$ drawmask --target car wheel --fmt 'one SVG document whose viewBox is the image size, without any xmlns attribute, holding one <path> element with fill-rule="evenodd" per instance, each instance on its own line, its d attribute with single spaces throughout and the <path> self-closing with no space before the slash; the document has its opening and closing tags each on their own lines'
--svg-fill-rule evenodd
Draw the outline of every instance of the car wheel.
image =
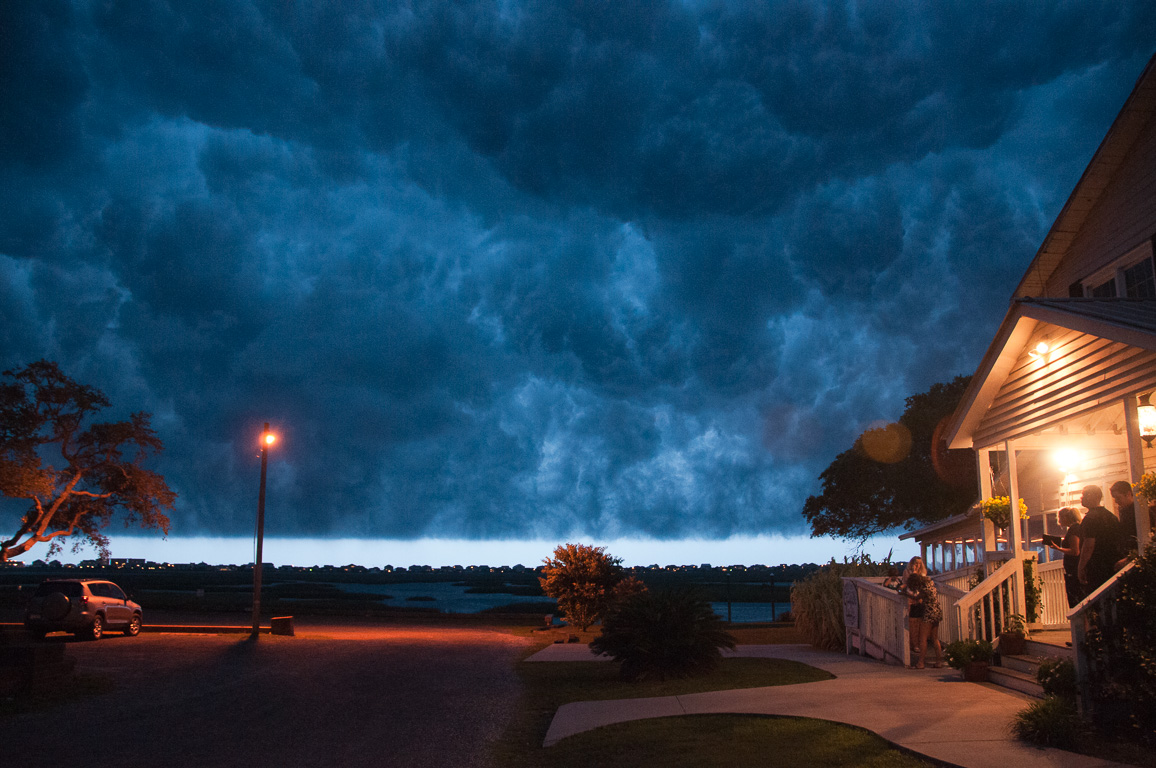
<svg viewBox="0 0 1156 768">
<path fill-rule="evenodd" d="M 94 640 L 98 640 L 103 636 L 104 622 L 103 617 L 99 615 L 94 617 L 93 622 L 86 630 L 85 635 L 88 639 Z"/>
<path fill-rule="evenodd" d="M 124 631 L 125 636 L 135 637 L 140 633 L 142 624 L 141 615 L 134 613 L 131 618 L 129 623 Z"/>
</svg>

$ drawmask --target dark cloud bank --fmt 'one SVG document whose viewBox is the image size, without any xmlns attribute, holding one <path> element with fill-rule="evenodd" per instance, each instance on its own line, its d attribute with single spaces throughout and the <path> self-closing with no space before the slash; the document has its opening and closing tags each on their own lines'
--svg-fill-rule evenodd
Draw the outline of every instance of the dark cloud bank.
<svg viewBox="0 0 1156 768">
<path fill-rule="evenodd" d="M 269 419 L 286 436 L 270 471 L 274 534 L 460 537 L 681 536 L 803 531 L 800 508 L 825 465 L 870 421 L 898 416 L 905 396 L 973 368 L 1005 309 L 1008 295 L 1153 49 L 1156 5 L 1140 2 L 1010 3 L 980 10 L 971 3 L 417 3 L 77 2 L 17 0 L 0 4 L 0 358 L 5 369 L 45 356 L 110 394 L 122 410 L 149 409 L 168 448 L 160 466 L 181 496 L 173 534 L 249 532 L 256 486 L 255 435 Z"/>
</svg>

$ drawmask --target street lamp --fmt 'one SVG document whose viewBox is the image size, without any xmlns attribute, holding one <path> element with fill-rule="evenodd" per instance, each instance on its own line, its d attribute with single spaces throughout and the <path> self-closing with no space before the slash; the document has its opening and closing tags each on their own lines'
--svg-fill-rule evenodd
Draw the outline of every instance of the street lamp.
<svg viewBox="0 0 1156 768">
<path fill-rule="evenodd" d="M 261 468 L 260 477 L 257 521 L 256 552 L 254 567 L 252 623 L 251 635 L 256 636 L 259 632 L 260 599 L 262 576 L 264 516 L 268 449 L 276 442 L 277 436 L 269 430 L 269 424 L 265 423 L 261 436 L 260 443 Z"/>
</svg>

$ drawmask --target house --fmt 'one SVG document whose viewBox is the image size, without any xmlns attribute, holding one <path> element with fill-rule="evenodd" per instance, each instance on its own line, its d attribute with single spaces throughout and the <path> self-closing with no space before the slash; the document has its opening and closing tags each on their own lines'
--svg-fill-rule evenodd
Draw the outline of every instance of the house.
<svg viewBox="0 0 1156 768">
<path fill-rule="evenodd" d="M 976 450 L 981 497 L 1004 496 L 1025 501 L 1029 518 L 999 531 L 975 509 L 904 536 L 918 541 L 928 563 L 935 568 L 948 621 L 940 637 L 993 637 L 1007 614 L 1029 615 L 1027 599 L 1039 607 L 1033 623 L 1037 629 L 1077 627 L 1080 607 L 1069 612 L 1063 586 L 1061 564 L 1049 556 L 1041 535 L 1059 530 L 1054 513 L 1063 506 L 1079 506 L 1081 488 L 1092 483 L 1102 488 L 1109 507 L 1108 487 L 1118 479 L 1136 483 L 1145 472 L 1156 470 L 1156 449 L 1146 445 L 1141 433 L 1142 408 L 1156 392 L 1156 266 L 1152 247 L 1156 233 L 1156 56 L 1148 64 L 1013 293 L 1008 310 L 944 434 L 947 448 Z M 848 645 L 898 661 L 908 660 L 903 638 L 868 635 L 888 631 L 894 607 L 883 606 L 874 589 L 846 590 L 846 612 L 857 625 L 848 632 Z M 1142 548 L 1150 542 L 1149 515 L 1136 514 L 1136 534 Z M 1111 581 L 1084 601 L 1090 603 L 1111 592 Z M 1145 509 L 1149 500 L 1137 498 L 1137 510 Z M 1040 594 L 1030 587 L 1036 580 L 1044 586 Z M 1035 577 L 1024 582 L 1025 566 Z M 1156 437 L 1156 424 L 1143 428 Z"/>
</svg>

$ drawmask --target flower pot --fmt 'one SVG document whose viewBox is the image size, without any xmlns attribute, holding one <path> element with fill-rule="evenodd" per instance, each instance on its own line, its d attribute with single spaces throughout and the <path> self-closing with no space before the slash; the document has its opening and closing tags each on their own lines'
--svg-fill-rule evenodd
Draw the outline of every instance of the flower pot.
<svg viewBox="0 0 1156 768">
<path fill-rule="evenodd" d="M 988 662 L 978 661 L 972 661 L 965 665 L 962 670 L 963 676 L 966 681 L 973 682 L 986 682 L 988 679 L 988 670 L 989 666 Z"/>
<path fill-rule="evenodd" d="M 1026 637 L 1017 633 L 1001 633 L 999 640 L 999 650 L 1002 655 L 1019 655 L 1023 654 L 1026 648 Z"/>
</svg>

